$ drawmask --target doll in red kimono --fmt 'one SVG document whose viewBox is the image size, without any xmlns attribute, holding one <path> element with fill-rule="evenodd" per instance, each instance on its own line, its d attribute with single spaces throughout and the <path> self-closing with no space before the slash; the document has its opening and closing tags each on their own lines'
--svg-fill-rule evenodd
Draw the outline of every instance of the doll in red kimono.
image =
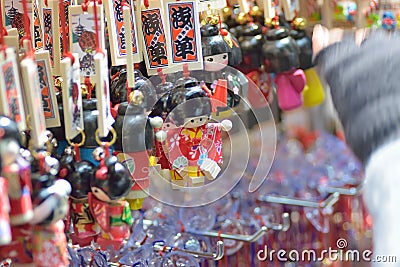
<svg viewBox="0 0 400 267">
<path fill-rule="evenodd" d="M 0 116 L 0 153 L 2 165 L 1 175 L 5 180 L 2 186 L 7 185 L 6 192 L 9 202 L 2 207 L 3 212 L 8 211 L 9 213 L 4 215 L 5 220 L 9 216 L 11 227 L 11 234 L 12 238 L 11 242 L 4 242 L 0 248 L 0 259 L 9 258 L 13 260 L 13 266 L 16 266 L 33 264 L 32 256 L 29 250 L 31 239 L 30 233 L 32 227 L 29 223 L 33 217 L 32 201 L 31 198 L 32 188 L 30 170 L 30 164 L 21 156 L 20 149 L 21 139 L 17 124 L 8 117 Z M 6 238 L 6 233 L 2 234 L 2 238 Z"/>
<path fill-rule="evenodd" d="M 212 103 L 210 98 L 195 79 L 191 78 L 187 78 L 184 82 L 178 85 L 171 91 L 169 103 L 173 106 L 167 118 L 177 126 L 168 130 L 167 135 L 166 145 L 164 145 L 164 151 L 169 162 L 171 171 L 171 180 L 172 184 L 180 186 L 200 186 L 204 184 L 206 176 L 210 180 L 215 179 L 222 168 L 218 165 L 222 163 L 222 143 L 221 130 L 229 131 L 233 125 L 228 119 L 216 124 L 211 122 L 212 107 Z"/>
<path fill-rule="evenodd" d="M 59 177 L 65 179 L 71 184 L 72 190 L 69 199 L 69 210 L 66 222 L 66 227 L 68 230 L 72 221 L 73 231 L 74 232 L 68 233 L 73 245 L 78 244 L 82 247 L 90 245 L 96 238 L 99 232 L 99 227 L 95 221 L 89 209 L 88 198 L 88 194 L 91 190 L 90 185 L 90 181 L 95 172 L 95 167 L 91 162 L 84 160 L 75 161 L 74 149 L 71 147 L 67 147 L 64 152 L 60 160 L 61 165 Z"/>
<path fill-rule="evenodd" d="M 45 166 L 49 169 L 54 169 L 47 173 L 41 174 L 37 171 L 32 178 L 32 182 L 34 185 L 34 191 L 32 196 L 34 209 L 34 216 L 31 222 L 33 226 L 32 231 L 32 254 L 34 262 L 34 266 L 39 267 L 53 266 L 56 267 L 65 267 L 69 265 L 67 249 L 67 242 L 65 234 L 65 228 L 63 220 L 67 213 L 68 209 L 68 196 L 71 191 L 71 185 L 65 180 L 61 179 L 55 180 L 55 175 L 58 171 L 58 161 L 46 155 L 46 161 L 50 163 L 56 163 L 52 166 Z"/>
<path fill-rule="evenodd" d="M 130 192 L 132 185 L 132 180 L 129 171 L 119 162 L 115 156 L 103 158 L 99 167 L 90 181 L 91 191 L 89 194 L 89 203 L 90 211 L 101 228 L 99 236 L 97 238 L 97 242 L 102 250 L 106 250 L 110 247 L 114 250 L 119 250 L 124 240 L 129 237 L 132 223 L 131 211 L 128 202 L 122 199 Z"/>
</svg>

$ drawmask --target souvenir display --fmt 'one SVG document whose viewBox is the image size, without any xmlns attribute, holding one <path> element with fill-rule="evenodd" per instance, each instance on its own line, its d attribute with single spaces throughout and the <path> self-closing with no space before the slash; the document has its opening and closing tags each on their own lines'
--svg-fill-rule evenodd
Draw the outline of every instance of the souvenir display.
<svg viewBox="0 0 400 267">
<path fill-rule="evenodd" d="M 389 164 L 398 158 L 396 129 L 398 104 L 395 91 L 398 33 L 397 7 L 395 3 L 371 2 L 368 7 L 361 2 L 355 7 L 351 2 L 303 0 L 84 0 L 5 0 L 0 2 L 0 190 L 0 266 L 77 267 L 141 266 L 202 267 L 233 266 L 350 266 L 353 261 L 369 267 L 374 255 L 398 255 L 395 169 Z M 335 21 L 361 28 L 369 22 L 383 29 L 355 30 L 355 38 L 340 42 L 352 29 L 329 30 L 321 26 L 310 29 L 317 19 L 329 26 Z M 330 100 L 337 110 L 341 126 L 332 111 Z M 350 252 L 353 257 L 359 251 L 360 260 L 345 258 Z M 329 14 L 328 6 L 335 6 L 335 11 Z"/>
</svg>

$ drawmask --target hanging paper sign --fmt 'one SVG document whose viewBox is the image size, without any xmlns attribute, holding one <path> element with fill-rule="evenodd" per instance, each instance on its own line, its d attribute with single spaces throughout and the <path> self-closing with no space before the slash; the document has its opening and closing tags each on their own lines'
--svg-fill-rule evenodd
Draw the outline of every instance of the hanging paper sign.
<svg viewBox="0 0 400 267">
<path fill-rule="evenodd" d="M 190 70 L 203 70 L 200 28 L 196 1 L 181 1 L 177 2 L 174 0 L 164 0 L 164 8 L 167 20 L 167 40 L 169 40 L 168 51 L 170 58 L 170 65 L 175 65 L 185 63 L 187 63 Z"/>
<path fill-rule="evenodd" d="M 16 28 L 19 34 L 19 38 L 26 36 L 24 25 L 25 21 L 23 12 L 22 1 L 18 0 L 2 0 L 3 6 L 3 16 L 5 23 L 6 29 Z M 34 32 L 33 6 L 31 1 L 27 1 L 28 20 L 31 28 L 30 29 L 31 33 Z M 32 43 L 35 44 L 35 37 L 32 33 Z"/>
<path fill-rule="evenodd" d="M 295 18 L 298 5 L 298 4 L 297 0 L 280 0 L 282 6 L 284 11 L 285 18 L 287 21 L 291 21 Z"/>
<path fill-rule="evenodd" d="M 48 0 L 48 5 L 43 7 L 43 17 L 44 49 L 49 51 L 50 55 L 50 60 L 53 72 L 53 75 L 58 76 L 60 72 L 60 62 L 61 58 L 60 43 L 59 13 L 58 0 Z"/>
<path fill-rule="evenodd" d="M 160 8 L 154 8 L 150 9 L 142 10 L 141 14 L 142 28 L 145 52 L 144 56 L 147 69 L 149 75 L 153 75 L 157 73 L 157 69 L 167 67 L 169 63 L 168 60 L 168 52 L 163 20 L 161 10 Z M 149 3 L 158 4 L 153 1 Z"/>
<path fill-rule="evenodd" d="M 33 34 L 34 42 L 33 44 L 36 51 L 41 50 L 43 47 L 43 33 L 41 24 L 41 20 L 40 15 L 41 17 L 41 12 L 38 10 L 42 10 L 41 3 L 41 1 L 34 1 L 33 4 Z"/>
<path fill-rule="evenodd" d="M 49 51 L 45 50 L 34 53 L 36 54 L 36 61 L 38 69 L 39 83 L 41 89 L 42 103 L 46 124 L 47 128 L 57 127 L 61 126 L 60 121 L 58 106 L 56 98 L 56 93 L 53 86 L 53 76 L 51 71 Z"/>
<path fill-rule="evenodd" d="M 111 114 L 110 97 L 109 86 L 107 57 L 102 53 L 96 53 L 94 57 L 96 71 L 95 80 L 96 88 L 97 108 L 99 112 L 98 119 L 99 137 L 107 137 L 110 128 L 114 122 L 114 119 Z"/>
<path fill-rule="evenodd" d="M 201 12 L 209 10 L 217 10 L 222 9 L 227 6 L 227 1 L 225 0 L 197 0 L 198 4 L 198 11 Z"/>
<path fill-rule="evenodd" d="M 61 16 L 59 16 L 60 20 L 59 19 L 60 35 L 59 33 L 60 39 L 60 53 L 62 56 L 64 52 L 63 47 L 63 38 L 66 38 L 66 43 L 69 44 L 69 6 L 76 4 L 74 0 L 65 0 L 61 3 L 63 3 L 65 12 L 64 14 L 65 20 L 65 24 L 63 24 L 61 20 Z M 64 36 L 60 33 L 63 33 L 63 30 L 65 30 L 65 37 L 62 37 Z M 58 11 L 61 12 L 61 11 L 62 10 Z"/>
<path fill-rule="evenodd" d="M 73 65 L 71 64 L 71 60 L 69 57 L 65 57 L 61 62 L 61 77 L 63 78 L 62 87 L 63 106 L 65 129 L 65 134 L 67 139 L 70 140 L 76 137 L 80 133 L 79 129 L 84 130 L 83 114 L 82 103 L 82 98 L 80 84 L 80 70 L 78 58 L 78 54 L 73 54 L 75 59 Z"/>
<path fill-rule="evenodd" d="M 45 120 L 42 105 L 41 88 L 40 90 L 39 80 L 36 62 L 31 58 L 26 58 L 21 61 L 21 69 L 22 77 L 24 88 L 24 92 L 25 100 L 28 106 L 28 110 L 31 134 L 32 139 L 34 148 L 42 148 L 47 140 L 46 131 Z"/>
<path fill-rule="evenodd" d="M 122 4 L 123 0 L 106 0 L 105 3 L 105 10 L 107 18 L 108 25 L 108 29 L 110 44 L 110 48 L 112 63 L 113 66 L 125 65 L 127 61 L 126 62 L 127 52 L 127 43 L 125 35 L 126 28 L 124 24 Z M 138 42 L 138 38 L 136 32 L 137 27 L 136 24 L 134 8 L 131 6 L 130 18 L 131 24 L 130 28 L 131 30 L 131 37 L 132 53 L 134 56 L 134 62 L 140 62 L 141 60 L 139 53 Z M 130 1 L 125 1 L 129 4 L 130 4 Z"/>
<path fill-rule="evenodd" d="M 26 130 L 26 122 L 25 111 L 23 103 L 22 93 L 21 86 L 19 78 L 20 77 L 18 68 L 17 61 L 16 53 L 14 48 L 7 48 L 6 53 L 0 53 L 0 92 L 1 108 L 0 112 L 16 122 L 18 126 L 20 131 Z"/>
<path fill-rule="evenodd" d="M 95 28 L 94 9 L 92 3 L 88 8 L 87 12 L 83 11 L 80 5 L 76 6 L 76 5 L 69 7 L 69 31 L 71 35 L 70 40 L 70 51 L 79 55 L 79 59 L 81 75 L 81 79 L 83 82 L 84 77 L 88 76 L 94 79 L 95 71 L 94 56 L 97 49 Z M 105 50 L 105 42 L 103 33 L 105 28 L 104 29 L 103 6 L 101 5 L 97 5 L 98 24 L 100 36 L 100 43 L 99 45 L 102 50 Z"/>
</svg>

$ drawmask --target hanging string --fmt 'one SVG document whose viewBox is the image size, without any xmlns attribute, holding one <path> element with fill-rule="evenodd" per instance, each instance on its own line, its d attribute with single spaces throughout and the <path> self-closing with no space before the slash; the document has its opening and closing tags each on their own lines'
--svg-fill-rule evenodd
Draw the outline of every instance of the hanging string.
<svg viewBox="0 0 400 267">
<path fill-rule="evenodd" d="M 94 18 L 95 24 L 96 42 L 96 52 L 98 52 L 103 53 L 103 52 L 100 46 L 100 37 L 98 21 L 99 20 L 97 12 L 97 1 L 95 0 L 93 1 L 94 5 Z M 99 4 L 101 4 L 101 1 L 99 0 Z"/>
<path fill-rule="evenodd" d="M 157 71 L 158 74 L 161 80 L 162 84 L 165 84 L 166 82 L 166 77 L 167 75 L 163 73 L 163 72 L 162 68 L 158 68 Z"/>
<path fill-rule="evenodd" d="M 69 49 L 67 39 L 67 28 L 66 30 L 67 25 L 65 15 L 66 14 L 65 9 L 64 1 L 63 0 L 59 0 L 59 11 L 62 28 L 62 33 L 61 31 L 62 36 L 62 40 L 63 54 L 64 57 L 69 57 L 71 60 L 71 65 L 75 64 L 74 63 L 75 58 L 74 57 L 69 51 Z"/>
<path fill-rule="evenodd" d="M 22 39 L 21 37 L 21 43 L 23 43 L 25 39 L 26 40 L 28 41 L 28 45 L 26 53 L 27 56 L 33 56 L 34 54 L 33 48 L 32 45 L 30 27 L 30 23 L 28 15 L 27 0 L 22 0 L 23 13 L 24 21 L 24 25 L 25 35 Z"/>
<path fill-rule="evenodd" d="M 3 16 L 0 16 L 0 43 L 2 51 L 4 49 L 5 51 L 4 42 L 4 35 L 7 35 L 7 32 L 4 26 L 3 21 Z M 0 1 L 0 10 L 2 10 L 2 1 Z"/>
<path fill-rule="evenodd" d="M 93 87 L 89 76 L 86 76 L 84 79 L 84 85 L 86 86 L 87 92 L 87 99 L 91 99 L 92 95 L 92 93 Z"/>
</svg>

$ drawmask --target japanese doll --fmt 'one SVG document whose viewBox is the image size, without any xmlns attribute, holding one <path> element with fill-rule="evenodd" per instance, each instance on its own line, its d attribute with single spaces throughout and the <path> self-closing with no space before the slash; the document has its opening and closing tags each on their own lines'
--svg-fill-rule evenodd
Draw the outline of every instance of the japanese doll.
<svg viewBox="0 0 400 267">
<path fill-rule="evenodd" d="M 118 115 L 113 126 L 117 133 L 117 140 L 114 146 L 114 154 L 118 159 L 129 171 L 132 177 L 134 183 L 126 198 L 130 205 L 131 210 L 137 210 L 142 208 L 142 203 L 149 193 L 150 179 L 149 174 L 151 166 L 150 154 L 153 149 L 155 136 L 161 142 L 166 134 L 159 130 L 154 137 L 154 130 L 161 127 L 163 123 L 162 118 L 157 116 L 150 119 L 145 112 L 147 105 L 147 100 L 144 96 L 141 90 L 133 90 L 130 95 L 130 101 L 121 103 L 118 108 Z"/>
<path fill-rule="evenodd" d="M 200 87 L 198 82 L 194 79 L 187 79 L 185 83 L 177 86 L 171 91 L 169 103 L 173 106 L 166 119 L 167 123 L 174 126 L 166 130 L 167 134 L 167 138 L 163 145 L 163 151 L 169 164 L 172 187 L 181 186 L 200 186 L 204 184 L 206 176 L 210 180 L 215 179 L 221 170 L 219 166 L 222 162 L 222 143 L 221 130 L 227 131 L 231 129 L 232 125 L 229 120 L 225 120 L 219 123 L 214 123 L 210 122 L 212 110 L 212 105 L 211 100 L 205 91 Z"/>
<path fill-rule="evenodd" d="M 224 98 L 218 100 L 222 102 L 227 103 L 226 107 L 230 108 L 238 106 L 240 102 L 240 98 L 247 98 L 248 83 L 245 75 L 235 69 L 228 67 L 237 67 L 242 61 L 242 51 L 236 38 L 225 29 L 221 28 L 216 24 L 209 23 L 201 27 L 202 43 L 202 49 L 204 64 L 204 71 L 196 71 L 192 72 L 192 76 L 196 77 L 200 81 L 204 82 L 213 94 L 213 95 L 218 95 L 219 88 L 226 87 L 227 93 Z M 224 111 L 224 108 L 220 107 L 217 111 Z M 214 96 L 215 99 L 219 97 Z"/>
<path fill-rule="evenodd" d="M 91 190 L 88 197 L 89 205 L 90 210 L 96 221 L 100 227 L 100 232 L 97 238 L 97 242 L 102 250 L 106 250 L 109 248 L 116 250 L 120 249 L 124 240 L 130 236 L 130 229 L 133 222 L 129 205 L 123 198 L 128 195 L 132 187 L 132 180 L 129 171 L 119 162 L 115 156 L 103 158 L 99 167 L 96 171 L 90 182 Z"/>
<path fill-rule="evenodd" d="M 34 209 L 34 215 L 32 221 L 30 222 L 33 226 L 32 233 L 32 255 L 34 262 L 34 266 L 39 267 L 44 267 L 49 266 L 60 267 L 69 266 L 67 247 L 67 242 L 65 234 L 65 228 L 63 220 L 67 213 L 68 209 L 68 197 L 71 191 L 71 186 L 66 180 L 60 179 L 56 180 L 54 175 L 58 170 L 58 161 L 46 155 L 45 164 L 49 164 L 43 168 L 51 170 L 48 173 L 40 174 L 39 170 L 35 171 L 35 174 L 32 180 L 34 191 L 32 196 Z"/>
<path fill-rule="evenodd" d="M 33 265 L 33 261 L 31 253 L 26 248 L 30 246 L 31 242 L 31 232 L 32 228 L 29 223 L 33 217 L 33 212 L 31 196 L 32 192 L 31 174 L 30 163 L 23 158 L 20 152 L 21 139 L 17 124 L 6 116 L 0 116 L 0 131 L 2 135 L 0 139 L 0 153 L 2 165 L 2 170 L 1 174 L 3 181 L 1 190 L 7 194 L 1 199 L 5 201 L 2 212 L 2 217 L 5 221 L 9 220 L 11 227 L 11 241 L 10 239 L 8 226 L 4 224 L 4 233 L 2 230 L 2 238 L 6 239 L 11 242 L 4 242 L 0 247 L 0 259 L 10 258 L 13 262 L 13 266 Z"/>
<path fill-rule="evenodd" d="M 73 244 L 77 244 L 82 247 L 90 245 L 96 238 L 99 232 L 99 227 L 95 221 L 92 214 L 90 213 L 88 199 L 88 194 L 91 190 L 90 185 L 90 179 L 94 176 L 95 168 L 91 162 L 83 160 L 84 161 L 75 161 L 74 155 L 74 151 L 72 147 L 67 147 L 60 160 L 61 168 L 60 167 L 59 177 L 68 181 L 71 185 L 72 190 L 69 199 L 69 210 L 66 222 L 66 228 L 69 229 L 72 221 L 73 232 L 68 235 Z"/>
<path fill-rule="evenodd" d="M 299 58 L 300 62 L 300 67 L 304 72 L 306 79 L 306 85 L 302 94 L 303 98 L 304 106 L 309 107 L 315 106 L 320 104 L 325 100 L 325 95 L 323 87 L 321 83 L 318 75 L 313 67 L 312 60 L 312 43 L 311 38 L 306 35 L 305 26 L 305 20 L 299 17 L 294 20 L 292 24 L 292 30 L 290 31 L 290 35 L 296 42 L 300 50 Z"/>
<path fill-rule="evenodd" d="M 111 76 L 110 89 L 110 96 L 112 104 L 118 111 L 118 104 L 129 101 L 129 91 L 138 90 L 142 91 L 145 98 L 146 105 L 145 110 L 147 111 L 151 110 L 152 106 L 155 104 L 157 96 L 156 94 L 156 90 L 151 82 L 146 78 L 142 74 L 139 70 L 134 70 L 135 83 L 134 88 L 131 88 L 131 90 L 128 90 L 127 85 L 127 71 L 125 66 L 121 67 L 113 67 L 113 72 L 116 72 Z"/>
<path fill-rule="evenodd" d="M 278 105 L 281 110 L 288 111 L 302 106 L 303 102 L 302 93 L 306 84 L 306 78 L 303 70 L 299 69 L 300 65 L 299 55 L 300 53 L 300 49 L 294 39 L 289 35 L 289 31 L 283 27 L 280 27 L 271 29 L 267 32 L 266 39 L 262 48 L 263 62 L 265 69 L 268 73 L 274 73 L 275 75 L 274 81 L 276 86 Z"/>
</svg>

